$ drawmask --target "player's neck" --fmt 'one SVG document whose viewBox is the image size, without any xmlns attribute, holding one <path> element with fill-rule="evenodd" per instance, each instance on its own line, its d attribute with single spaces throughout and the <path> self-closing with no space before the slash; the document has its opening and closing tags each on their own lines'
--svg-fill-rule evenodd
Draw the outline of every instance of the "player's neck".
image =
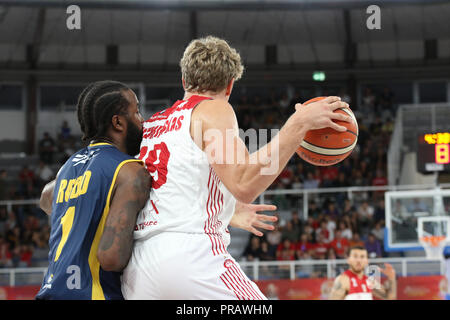
<svg viewBox="0 0 450 320">
<path fill-rule="evenodd" d="M 114 146 L 120 151 L 123 153 L 127 153 L 127 149 L 124 141 L 121 142 L 116 139 L 108 137 L 101 137 L 103 138 L 96 139 L 91 142 L 91 144 L 100 143 L 106 143 L 110 144 Z"/>
<path fill-rule="evenodd" d="M 214 99 L 223 100 L 228 101 L 229 98 L 230 97 L 225 94 L 225 91 L 218 93 L 213 92 L 209 91 L 200 93 L 194 92 L 185 91 L 185 94 L 183 100 L 186 100 L 195 95 L 200 96 L 202 96 Z"/>
<path fill-rule="evenodd" d="M 350 268 L 349 270 L 359 278 L 361 279 L 364 275 L 364 271 L 357 272 L 355 271 Z"/>
</svg>

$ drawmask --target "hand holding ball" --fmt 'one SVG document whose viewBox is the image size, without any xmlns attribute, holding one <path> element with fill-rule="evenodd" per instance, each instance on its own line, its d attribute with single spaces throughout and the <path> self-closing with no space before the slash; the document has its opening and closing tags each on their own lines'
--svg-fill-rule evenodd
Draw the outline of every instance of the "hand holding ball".
<svg viewBox="0 0 450 320">
<path fill-rule="evenodd" d="M 345 126 L 348 130 L 341 132 L 331 128 L 325 128 L 314 130 L 309 130 L 306 134 L 300 146 L 296 152 L 302 159 L 316 166 L 329 166 L 340 162 L 350 155 L 356 145 L 358 136 L 358 125 L 354 115 L 350 108 L 340 108 L 333 111 L 336 113 L 341 113 L 351 117 L 353 121 L 349 122 L 337 120 L 333 121 L 341 126 Z M 302 105 L 304 105 L 324 99 L 326 97 L 318 97 L 307 101 Z"/>
</svg>

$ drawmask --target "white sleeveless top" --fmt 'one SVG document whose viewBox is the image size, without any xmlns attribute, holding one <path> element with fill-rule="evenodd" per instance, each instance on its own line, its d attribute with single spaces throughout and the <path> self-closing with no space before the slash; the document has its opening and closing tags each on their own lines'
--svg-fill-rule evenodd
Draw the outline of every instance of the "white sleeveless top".
<svg viewBox="0 0 450 320">
<path fill-rule="evenodd" d="M 207 234 L 211 243 L 211 249 L 214 255 L 225 253 L 230 241 L 229 233 L 227 228 L 234 212 L 236 200 L 222 183 L 209 164 L 206 154 L 195 143 L 190 134 L 191 115 L 194 107 L 209 97 L 193 96 L 186 100 L 179 100 L 172 107 L 154 115 L 144 123 L 144 131 L 139 158 L 143 161 L 152 178 L 152 187 L 149 200 L 144 208 L 138 215 L 133 238 L 137 241 L 143 241 L 163 232 L 173 232 Z"/>
</svg>

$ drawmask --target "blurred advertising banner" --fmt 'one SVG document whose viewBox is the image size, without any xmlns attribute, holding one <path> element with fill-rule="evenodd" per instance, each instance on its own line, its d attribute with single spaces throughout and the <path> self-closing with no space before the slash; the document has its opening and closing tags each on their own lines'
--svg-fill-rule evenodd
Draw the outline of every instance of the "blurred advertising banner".
<svg viewBox="0 0 450 320">
<path fill-rule="evenodd" d="M 333 279 L 322 279 L 318 278 L 316 279 L 278 280 L 262 280 L 256 282 L 261 290 L 269 299 L 290 300 L 327 300 L 333 284 Z M 413 276 L 409 277 L 397 277 L 398 295 L 398 300 L 445 300 L 447 295 L 448 288 L 447 279 L 443 276 Z M 19 286 L 15 287 L 0 287 L 0 300 L 33 300 L 39 290 L 40 286 Z"/>
<path fill-rule="evenodd" d="M 268 299 L 291 300 L 327 300 L 333 284 L 333 279 L 298 279 L 296 280 L 265 280 L 257 281 L 258 286 Z M 445 300 L 447 295 L 448 287 L 447 279 L 443 276 L 413 276 L 409 277 L 397 277 L 397 296 L 398 300 Z"/>
<path fill-rule="evenodd" d="M 38 292 L 40 288 L 40 286 L 32 285 L 27 286 L 5 287 L 0 287 L 0 300 L 34 300 L 35 296 Z"/>
</svg>

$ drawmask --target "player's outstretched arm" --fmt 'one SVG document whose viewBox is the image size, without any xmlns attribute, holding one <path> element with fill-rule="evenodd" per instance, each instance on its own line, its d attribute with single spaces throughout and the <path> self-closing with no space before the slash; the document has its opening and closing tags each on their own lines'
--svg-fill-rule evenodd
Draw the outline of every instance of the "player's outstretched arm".
<svg viewBox="0 0 450 320">
<path fill-rule="evenodd" d="M 39 205 L 42 210 L 48 215 L 51 215 L 52 210 L 52 206 L 54 190 L 56 182 L 56 179 L 46 184 L 41 194 Z"/>
<path fill-rule="evenodd" d="M 145 205 L 149 197 L 151 185 L 151 179 L 147 171 L 142 165 L 136 162 L 132 162 L 124 165 L 120 170 L 111 196 L 109 213 L 104 228 L 97 252 L 97 257 L 103 270 L 120 272 L 126 267 L 132 252 L 133 238 L 133 232 L 138 214 Z"/>
<path fill-rule="evenodd" d="M 346 275 L 339 275 L 335 280 L 332 288 L 330 294 L 329 299 L 332 300 L 344 300 L 346 296 L 350 286 L 349 279 Z"/>
<path fill-rule="evenodd" d="M 286 165 L 289 160 L 298 148 L 308 130 L 330 127 L 340 131 L 345 131 L 346 127 L 337 125 L 333 120 L 352 121 L 351 117 L 332 112 L 338 108 L 348 107 L 347 103 L 343 102 L 337 97 L 328 97 L 324 99 L 304 106 L 297 104 L 294 112 L 275 137 L 271 141 L 254 153 L 249 154 L 244 142 L 239 136 L 239 130 L 237 120 L 232 107 L 228 102 L 219 99 L 201 102 L 193 111 L 191 123 L 191 134 L 195 142 L 206 154 L 213 169 L 227 188 L 237 200 L 246 203 L 251 203 L 270 186 Z"/>
<path fill-rule="evenodd" d="M 385 269 L 380 268 L 380 271 L 387 276 L 387 280 L 384 283 L 377 286 L 372 290 L 373 295 L 380 299 L 387 300 L 393 300 L 397 299 L 397 289 L 396 276 L 395 269 L 388 263 L 385 264 Z"/>
<path fill-rule="evenodd" d="M 257 212 L 264 211 L 274 211 L 278 208 L 273 205 L 261 205 L 247 204 L 237 201 L 235 207 L 235 211 L 232 218 L 230 222 L 230 226 L 248 231 L 252 233 L 257 236 L 263 236 L 263 233 L 256 228 L 267 230 L 273 230 L 274 226 L 264 222 L 273 222 L 277 221 L 278 217 L 259 214 Z"/>
</svg>

